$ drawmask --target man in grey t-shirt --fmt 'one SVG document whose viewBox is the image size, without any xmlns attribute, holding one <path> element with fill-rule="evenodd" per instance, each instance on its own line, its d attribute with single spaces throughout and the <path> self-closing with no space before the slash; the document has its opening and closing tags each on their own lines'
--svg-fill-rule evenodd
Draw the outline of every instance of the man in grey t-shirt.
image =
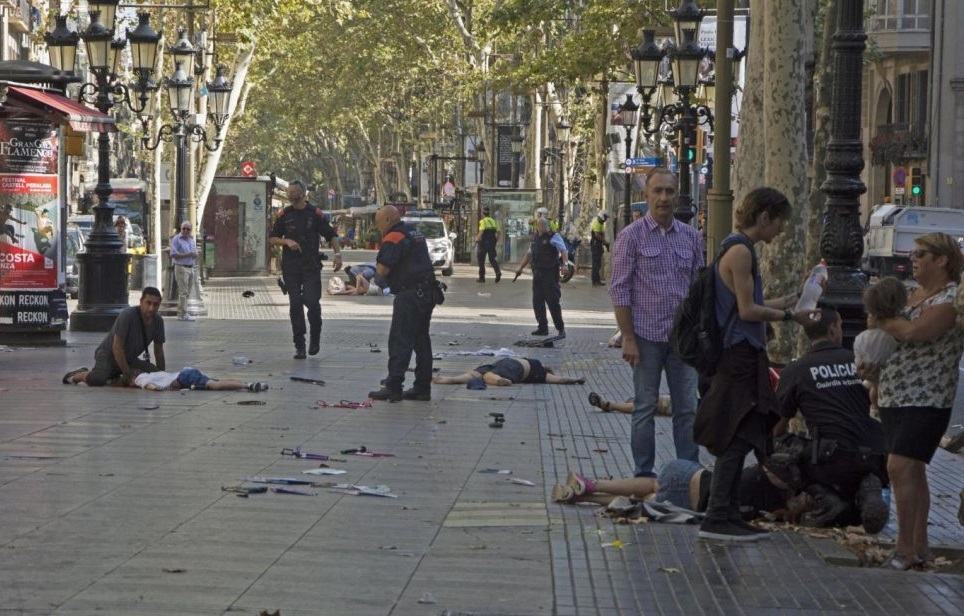
<svg viewBox="0 0 964 616">
<path fill-rule="evenodd" d="M 63 384 L 74 384 L 85 383 L 89 386 L 102 386 L 120 375 L 124 384 L 132 381 L 140 372 L 153 372 L 165 369 L 165 357 L 163 347 L 165 336 L 163 318 L 157 313 L 162 299 L 160 291 L 153 287 L 144 287 L 139 305 L 124 309 L 118 316 L 109 333 L 95 351 L 95 363 L 93 369 L 80 368 L 67 373 L 63 378 Z M 155 363 L 150 362 L 148 348 L 153 341 Z"/>
</svg>

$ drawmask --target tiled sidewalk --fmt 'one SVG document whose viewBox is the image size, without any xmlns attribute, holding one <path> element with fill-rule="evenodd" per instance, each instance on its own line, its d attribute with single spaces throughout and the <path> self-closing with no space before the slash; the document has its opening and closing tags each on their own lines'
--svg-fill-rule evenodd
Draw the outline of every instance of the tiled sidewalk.
<svg viewBox="0 0 964 616">
<path fill-rule="evenodd" d="M 838 567 L 825 563 L 812 539 L 786 531 L 756 545 L 726 547 L 698 542 L 694 527 L 650 524 L 619 526 L 590 508 L 549 504 L 549 489 L 572 468 L 591 475 L 624 475 L 630 468 L 628 416 L 590 411 L 584 400 L 590 388 L 617 399 L 631 394 L 631 376 L 616 352 L 604 347 L 613 325 L 606 295 L 581 277 L 562 291 L 569 338 L 556 348 L 527 350 L 564 373 L 586 375 L 587 386 L 522 386 L 473 391 L 457 386 L 435 386 L 432 403 L 380 404 L 368 409 L 317 408 L 315 401 L 359 400 L 384 376 L 386 353 L 372 353 L 369 343 L 385 348 L 391 298 L 324 298 L 324 340 L 320 356 L 300 363 L 292 360 L 286 301 L 271 278 L 210 280 L 205 288 L 209 319 L 168 325 L 168 366 L 194 365 L 216 376 L 269 381 L 268 393 L 156 393 L 63 387 L 58 379 L 67 368 L 89 362 L 101 335 L 71 334 L 68 348 L 0 352 L 0 431 L 0 547 L 0 614 L 251 614 L 278 609 L 283 616 L 330 614 L 959 614 L 964 603 L 964 580 L 959 576 Z M 438 309 L 432 329 L 438 367 L 450 374 L 482 362 L 458 352 L 507 346 L 533 328 L 527 282 L 475 285 L 470 269 L 459 267 L 446 304 Z M 255 495 L 243 500 L 220 489 L 250 475 L 295 475 L 317 464 L 278 455 L 285 446 L 332 454 L 362 444 L 397 456 L 377 459 L 342 456 L 346 482 L 389 485 L 399 499 L 347 496 L 316 488 L 318 496 Z M 964 547 L 964 529 L 955 524 L 957 500 L 939 495 L 960 491 L 961 457 L 942 454 L 931 468 L 935 496 L 932 536 L 941 546 Z M 658 418 L 658 465 L 673 457 L 669 418 Z M 325 379 L 325 387 L 290 382 L 291 374 Z M 504 429 L 487 427 L 492 410 L 507 415 Z M 477 472 L 490 467 L 513 469 L 510 477 Z M 249 367 L 231 364 L 237 354 L 254 359 Z M 537 487 L 510 483 L 510 479 L 530 479 Z M 242 400 L 264 401 L 264 406 L 238 406 Z M 240 297 L 247 288 L 256 292 L 252 302 Z M 624 547 L 602 547 L 619 538 Z"/>
</svg>

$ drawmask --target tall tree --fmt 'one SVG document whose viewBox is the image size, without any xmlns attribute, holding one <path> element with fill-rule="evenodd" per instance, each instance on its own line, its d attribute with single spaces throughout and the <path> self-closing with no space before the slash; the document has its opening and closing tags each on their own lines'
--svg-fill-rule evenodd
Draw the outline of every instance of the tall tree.
<svg viewBox="0 0 964 616">
<path fill-rule="evenodd" d="M 791 201 L 792 214 L 782 234 L 770 244 L 761 248 L 761 268 L 765 282 L 765 296 L 783 295 L 798 288 L 804 275 L 804 263 L 800 258 L 806 251 L 806 230 L 803 223 L 809 206 L 807 173 L 805 85 L 805 37 L 813 35 L 807 26 L 813 22 L 805 18 L 805 10 L 811 3 L 807 0 L 785 0 L 778 2 L 753 0 L 750 13 L 764 17 L 755 21 L 752 28 L 746 79 L 748 86 L 740 114 L 741 121 L 736 164 L 735 191 L 740 201 L 753 187 L 767 185 L 782 191 Z M 770 354 L 775 362 L 787 362 L 793 355 L 792 328 L 778 326 L 776 338 L 770 342 Z"/>
</svg>

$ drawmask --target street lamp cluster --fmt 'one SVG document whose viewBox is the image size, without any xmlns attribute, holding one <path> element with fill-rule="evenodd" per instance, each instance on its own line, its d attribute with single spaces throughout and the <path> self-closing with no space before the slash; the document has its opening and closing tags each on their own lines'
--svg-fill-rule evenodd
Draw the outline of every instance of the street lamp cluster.
<svg viewBox="0 0 964 616">
<path fill-rule="evenodd" d="M 89 0 L 90 20 L 88 27 L 81 33 L 69 29 L 66 15 L 57 16 L 55 28 L 45 35 L 52 67 L 71 76 L 75 71 L 78 45 L 83 40 L 93 82 L 82 84 L 78 98 L 105 113 L 120 103 L 139 116 L 144 132 L 141 143 L 150 150 L 156 148 L 160 141 L 176 139 L 177 207 L 176 226 L 188 218 L 186 179 L 187 175 L 186 136 L 214 151 L 221 145 L 220 133 L 227 121 L 231 87 L 219 65 L 215 81 L 205 85 L 211 100 L 208 116 L 216 128 L 213 146 L 208 145 L 204 126 L 191 121 L 194 105 L 194 79 L 190 72 L 196 51 L 182 30 L 178 40 L 169 50 L 175 59 L 175 72 L 165 80 L 174 125 L 162 125 L 152 147 L 148 136 L 154 97 L 159 87 L 151 80 L 155 71 L 161 35 L 151 27 L 149 13 L 138 12 L 138 25 L 123 38 L 115 38 L 117 10 L 120 0 Z M 112 224 L 113 208 L 109 203 L 112 188 L 110 182 L 110 142 L 108 133 L 100 132 L 98 142 L 98 181 L 95 191 L 99 201 L 94 208 L 95 220 L 85 253 L 79 255 L 82 284 L 79 306 L 71 316 L 72 329 L 99 331 L 109 329 L 116 315 L 127 306 L 127 268 L 129 256 L 121 251 L 121 242 Z M 128 85 L 120 81 L 122 52 L 129 42 L 135 83 Z"/>
<path fill-rule="evenodd" d="M 712 75 L 700 77 L 700 64 L 713 53 L 698 46 L 697 37 L 704 12 L 693 0 L 683 0 L 678 8 L 670 12 L 674 25 L 677 44 L 664 49 L 655 42 L 655 30 L 645 29 L 642 44 L 631 50 L 638 91 L 642 98 L 641 132 L 649 139 L 655 135 L 675 142 L 679 167 L 679 199 L 675 216 L 688 223 L 695 213 L 692 201 L 691 164 L 699 162 L 695 160 L 696 128 L 707 124 L 712 132 L 714 115 L 707 103 L 714 100 L 715 79 Z M 628 197 L 625 219 L 629 220 Z M 632 107 L 633 117 L 637 108 L 634 103 Z M 627 127 L 627 144 L 629 139 L 629 127 Z"/>
</svg>

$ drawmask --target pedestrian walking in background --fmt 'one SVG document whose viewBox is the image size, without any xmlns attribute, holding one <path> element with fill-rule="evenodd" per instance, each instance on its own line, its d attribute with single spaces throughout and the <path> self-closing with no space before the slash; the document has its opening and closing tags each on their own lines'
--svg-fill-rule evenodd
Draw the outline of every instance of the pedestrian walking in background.
<svg viewBox="0 0 964 616">
<path fill-rule="evenodd" d="M 704 263 L 702 244 L 698 230 L 677 220 L 673 216 L 678 197 L 676 176 L 664 166 L 649 172 L 646 185 L 648 213 L 625 228 L 617 235 L 612 255 L 612 274 L 609 292 L 622 340 L 622 357 L 634 370 L 634 400 L 631 441 L 636 477 L 654 477 L 655 449 L 655 433 L 654 416 L 657 410 L 661 378 L 664 371 L 669 385 L 673 415 L 673 436 L 677 458 L 697 462 L 699 450 L 693 439 L 693 424 L 697 401 L 698 373 L 673 353 L 668 338 L 674 315 Z"/>
<path fill-rule="evenodd" d="M 110 331 L 95 351 L 95 361 L 93 369 L 81 368 L 73 370 L 64 375 L 62 382 L 66 384 L 85 383 L 89 386 L 103 386 L 120 376 L 124 385 L 132 384 L 137 375 L 143 372 L 164 371 L 166 363 L 164 350 L 165 334 L 163 317 L 158 312 L 161 302 L 161 293 L 156 287 L 144 287 L 138 306 L 130 306 L 119 313 Z M 154 363 L 150 362 L 149 347 L 153 343 L 154 349 Z"/>
<path fill-rule="evenodd" d="M 178 295 L 177 318 L 181 321 L 193 321 L 197 319 L 187 313 L 187 299 L 192 286 L 196 263 L 199 253 L 192 231 L 192 224 L 188 221 L 182 221 L 180 228 L 180 232 L 172 237 L 170 243 L 170 255 L 174 271 Z"/>
<path fill-rule="evenodd" d="M 114 226 L 121 243 L 121 252 L 125 253 L 128 252 L 129 244 L 129 236 L 127 228 L 128 220 L 122 215 L 117 217 L 114 222 Z"/>
<path fill-rule="evenodd" d="M 307 190 L 303 182 L 296 180 L 289 183 L 288 190 L 289 205 L 276 220 L 269 239 L 270 246 L 282 246 L 282 276 L 289 300 L 289 318 L 291 323 L 296 359 L 305 359 L 305 337 L 306 333 L 305 312 L 307 308 L 309 335 L 308 354 L 315 355 L 320 351 L 320 339 L 322 324 L 320 299 L 321 295 L 321 263 L 319 251 L 320 238 L 324 237 L 330 244 L 334 252 L 334 271 L 339 271 L 342 266 L 341 248 L 335 232 L 322 210 L 307 202 Z"/>
<path fill-rule="evenodd" d="M 381 245 L 376 260 L 376 274 L 386 279 L 394 296 L 393 308 L 388 345 L 388 375 L 381 389 L 369 392 L 371 399 L 393 401 L 406 400 L 429 401 L 431 397 L 431 387 L 433 362 L 430 334 L 430 323 L 437 297 L 441 292 L 437 284 L 425 237 L 415 228 L 402 222 L 398 210 L 393 206 L 386 205 L 376 213 L 375 222 L 382 234 Z M 414 351 L 416 362 L 413 388 L 403 392 L 404 378 Z"/>
<path fill-rule="evenodd" d="M 884 319 L 875 323 L 898 341 L 897 348 L 880 369 L 877 401 L 888 455 L 887 466 L 896 505 L 898 529 L 895 551 L 883 565 L 888 568 L 904 570 L 934 559 L 927 537 L 930 496 L 926 468 L 949 424 L 959 375 L 958 365 L 964 344 L 964 335 L 958 322 L 964 308 L 964 297 L 958 296 L 962 257 L 957 240 L 939 231 L 921 236 L 915 240 L 916 249 L 911 252 L 913 275 L 919 285 L 910 295 L 901 316 Z"/>
<path fill-rule="evenodd" d="M 722 246 L 728 248 L 714 265 L 717 322 L 723 329 L 723 352 L 708 392 L 701 398 L 693 430 L 696 441 L 717 457 L 712 478 L 707 514 L 699 532 L 699 538 L 726 541 L 754 541 L 768 536 L 767 532 L 744 522 L 740 515 L 740 486 L 745 457 L 752 449 L 759 460 L 765 460 L 771 449 L 771 431 L 778 420 L 775 394 L 771 385 L 766 347 L 766 321 L 795 321 L 804 325 L 820 318 L 820 311 L 791 311 L 798 298 L 797 293 L 764 302 L 763 285 L 754 244 L 761 241 L 769 243 L 781 233 L 791 213 L 791 204 L 781 192 L 765 186 L 749 192 L 735 212 L 736 232 L 724 239 Z M 651 211 L 656 203 L 649 199 Z"/>
<path fill-rule="evenodd" d="M 601 211 L 596 215 L 591 225 L 591 234 L 590 243 L 592 262 L 591 280 L 593 287 L 605 285 L 602 279 L 602 267 L 603 253 L 604 247 L 607 251 L 611 245 L 606 241 L 605 230 L 605 224 L 609 217 L 608 213 Z"/>
<path fill-rule="evenodd" d="M 516 273 L 516 279 L 531 261 L 533 274 L 532 291 L 532 304 L 538 327 L 531 334 L 535 336 L 549 336 L 546 312 L 547 307 L 559 337 L 565 337 L 565 329 L 561 309 L 560 273 L 566 267 L 568 254 L 564 241 L 560 234 L 551 231 L 548 219 L 543 216 L 535 220 L 536 235 Z"/>
<path fill-rule="evenodd" d="M 483 217 L 479 223 L 479 230 L 476 238 L 477 256 L 479 271 L 477 282 L 485 282 L 485 262 L 486 256 L 495 273 L 495 282 L 498 283 L 501 279 L 501 271 L 496 258 L 496 249 L 500 235 L 499 225 L 495 219 L 491 217 L 490 207 L 483 207 Z"/>
</svg>

